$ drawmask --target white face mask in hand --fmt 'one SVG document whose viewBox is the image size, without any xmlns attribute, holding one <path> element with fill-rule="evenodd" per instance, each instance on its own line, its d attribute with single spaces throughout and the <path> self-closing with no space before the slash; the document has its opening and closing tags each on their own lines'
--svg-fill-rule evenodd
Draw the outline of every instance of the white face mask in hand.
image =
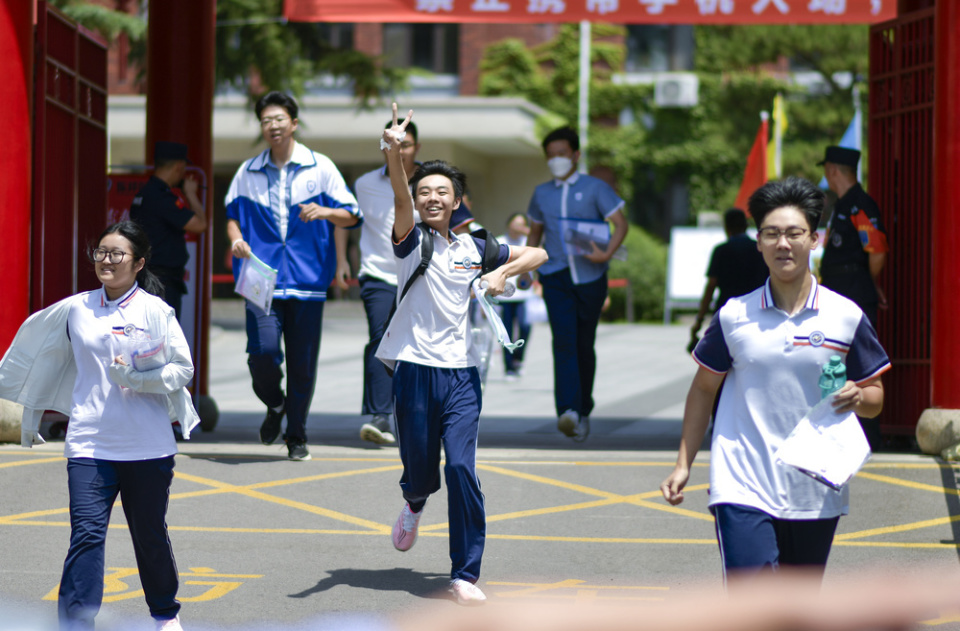
<svg viewBox="0 0 960 631">
<path fill-rule="evenodd" d="M 573 162 L 570 158 L 558 156 L 550 159 L 547 161 L 547 165 L 550 171 L 555 178 L 562 178 L 569 174 L 573 166 Z"/>
</svg>

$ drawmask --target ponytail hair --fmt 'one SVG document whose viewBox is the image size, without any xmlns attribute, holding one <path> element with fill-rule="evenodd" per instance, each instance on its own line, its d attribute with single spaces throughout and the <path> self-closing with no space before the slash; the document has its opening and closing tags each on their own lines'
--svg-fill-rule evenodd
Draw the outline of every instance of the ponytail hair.
<svg viewBox="0 0 960 631">
<path fill-rule="evenodd" d="M 97 240 L 97 245 L 107 235 L 116 233 L 125 238 L 132 245 L 132 253 L 134 261 L 144 260 L 144 265 L 137 275 L 136 279 L 140 287 L 151 294 L 164 298 L 164 286 L 157 276 L 148 269 L 151 253 L 150 241 L 145 232 L 136 222 L 125 220 L 110 225 L 101 233 Z"/>
</svg>

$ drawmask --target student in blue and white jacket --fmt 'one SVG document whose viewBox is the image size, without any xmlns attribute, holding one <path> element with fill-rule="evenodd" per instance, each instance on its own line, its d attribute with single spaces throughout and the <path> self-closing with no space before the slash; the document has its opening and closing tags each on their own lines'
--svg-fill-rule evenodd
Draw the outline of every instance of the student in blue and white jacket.
<svg viewBox="0 0 960 631">
<path fill-rule="evenodd" d="M 248 363 L 256 395 L 268 408 L 259 432 L 262 443 L 271 445 L 280 434 L 283 415 L 287 417 L 285 440 L 290 460 L 310 460 L 305 425 L 315 386 L 324 303 L 327 289 L 335 275 L 337 260 L 333 227 L 358 227 L 363 219 L 356 201 L 334 164 L 325 156 L 311 150 L 293 139 L 298 126 L 298 105 L 290 95 L 272 91 L 260 98 L 255 108 L 268 149 L 243 163 L 236 173 L 226 198 L 227 232 L 234 258 L 234 275 L 238 276 L 241 265 L 236 259 L 253 255 L 279 272 L 269 315 L 247 301 L 246 316 Z M 287 369 L 287 393 L 281 389 L 283 356 L 280 342 L 281 335 L 285 341 Z"/>
<path fill-rule="evenodd" d="M 429 266 L 421 278 L 417 278 L 399 305 L 375 355 L 388 366 L 394 367 L 393 388 L 400 454 L 404 468 L 400 484 L 406 501 L 391 533 L 395 549 L 407 552 L 416 542 L 419 521 L 428 496 L 440 489 L 439 469 L 441 444 L 445 454 L 444 472 L 448 491 L 448 512 L 452 591 L 460 604 L 479 604 L 486 598 L 477 585 L 485 539 L 485 517 L 483 499 L 475 469 L 476 449 L 481 403 L 481 386 L 468 318 L 471 283 L 480 275 L 486 241 L 468 235 L 455 235 L 450 229 L 451 214 L 461 204 L 466 180 L 461 171 L 439 160 L 422 164 L 409 183 L 400 154 L 404 132 L 413 115 L 412 110 L 401 124 L 397 124 L 397 105 L 393 104 L 393 126 L 382 133 L 396 203 L 393 230 L 394 253 L 398 260 L 398 287 L 403 287 L 420 264 L 423 239 L 431 239 L 434 246 Z M 543 249 L 499 245 L 497 267 L 484 276 L 490 295 L 502 294 L 506 278 L 534 270 L 548 259 Z M 423 222 L 414 224 L 414 208 Z"/>
</svg>

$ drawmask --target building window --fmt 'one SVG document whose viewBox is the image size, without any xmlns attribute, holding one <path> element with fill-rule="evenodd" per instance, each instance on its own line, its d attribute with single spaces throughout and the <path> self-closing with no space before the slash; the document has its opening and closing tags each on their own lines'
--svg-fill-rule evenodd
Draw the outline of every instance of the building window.
<svg viewBox="0 0 960 631">
<path fill-rule="evenodd" d="M 354 41 L 354 23 L 317 23 L 315 26 L 318 38 L 326 42 L 333 48 L 343 50 L 349 50 L 353 49 Z"/>
<path fill-rule="evenodd" d="M 692 70 L 694 42 L 693 27 L 688 25 L 644 25 L 627 25 L 627 58 L 625 66 L 626 72 L 651 72 L 684 71 Z"/>
<path fill-rule="evenodd" d="M 383 51 L 386 64 L 391 67 L 412 67 L 424 69 L 439 74 L 458 74 L 458 56 L 459 26 L 455 24 L 421 24 L 384 24 L 383 29 Z"/>
</svg>

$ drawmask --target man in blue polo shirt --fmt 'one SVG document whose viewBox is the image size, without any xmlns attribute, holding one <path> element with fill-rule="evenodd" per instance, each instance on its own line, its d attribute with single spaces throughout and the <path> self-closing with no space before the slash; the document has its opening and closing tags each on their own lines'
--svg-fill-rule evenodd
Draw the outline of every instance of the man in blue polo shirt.
<svg viewBox="0 0 960 631">
<path fill-rule="evenodd" d="M 332 161 L 293 139 L 298 125 L 298 103 L 285 93 L 269 92 L 254 106 L 268 149 L 243 163 L 236 173 L 226 198 L 227 231 L 233 255 L 235 277 L 240 271 L 240 259 L 254 255 L 278 272 L 270 314 L 250 302 L 246 302 L 247 353 L 254 391 L 268 409 L 260 430 L 261 443 L 272 444 L 280 434 L 282 419 L 287 416 L 287 430 L 284 436 L 290 460 L 310 460 L 305 425 L 315 386 L 324 302 L 336 269 L 334 226 L 355 227 L 363 220 L 356 201 Z M 287 372 L 286 395 L 281 387 L 284 357 L 280 341 L 282 335 L 286 352 Z"/>
<path fill-rule="evenodd" d="M 623 242 L 628 229 L 628 221 L 623 213 L 624 201 L 603 181 L 577 171 L 579 156 L 579 137 L 573 129 L 565 127 L 553 131 L 541 142 L 553 179 L 536 187 L 528 208 L 528 217 L 531 223 L 527 245 L 534 248 L 542 243 L 550 258 L 540 270 L 540 279 L 553 337 L 554 379 L 554 394 L 559 431 L 576 440 L 584 440 L 589 432 L 589 417 L 594 406 L 592 394 L 596 370 L 595 337 L 602 307 L 607 295 L 607 276 L 608 262 Z M 571 236 L 577 232 L 577 221 L 594 222 L 611 222 L 615 228 L 605 248 L 591 242 L 589 253 L 573 247 Z"/>
<path fill-rule="evenodd" d="M 777 461 L 774 454 L 803 417 L 820 399 L 819 376 L 832 355 L 842 356 L 848 380 L 835 396 L 835 410 L 872 418 L 881 412 L 884 394 L 880 375 L 891 367 L 869 320 L 854 302 L 818 284 L 807 264 L 819 238 L 816 231 L 823 209 L 823 195 L 813 183 L 794 177 L 767 183 L 751 196 L 748 207 L 758 226 L 758 246 L 770 271 L 769 281 L 751 293 L 730 299 L 716 314 L 693 354 L 700 366 L 687 396 L 679 454 L 674 471 L 660 486 L 667 502 L 681 504 L 691 467 L 707 428 L 713 401 L 720 384 L 724 382 L 715 419 L 710 466 L 710 508 L 714 515 L 725 575 L 748 575 L 761 569 L 792 565 L 824 569 L 840 515 L 848 513 L 848 489 L 837 491 Z"/>
</svg>

